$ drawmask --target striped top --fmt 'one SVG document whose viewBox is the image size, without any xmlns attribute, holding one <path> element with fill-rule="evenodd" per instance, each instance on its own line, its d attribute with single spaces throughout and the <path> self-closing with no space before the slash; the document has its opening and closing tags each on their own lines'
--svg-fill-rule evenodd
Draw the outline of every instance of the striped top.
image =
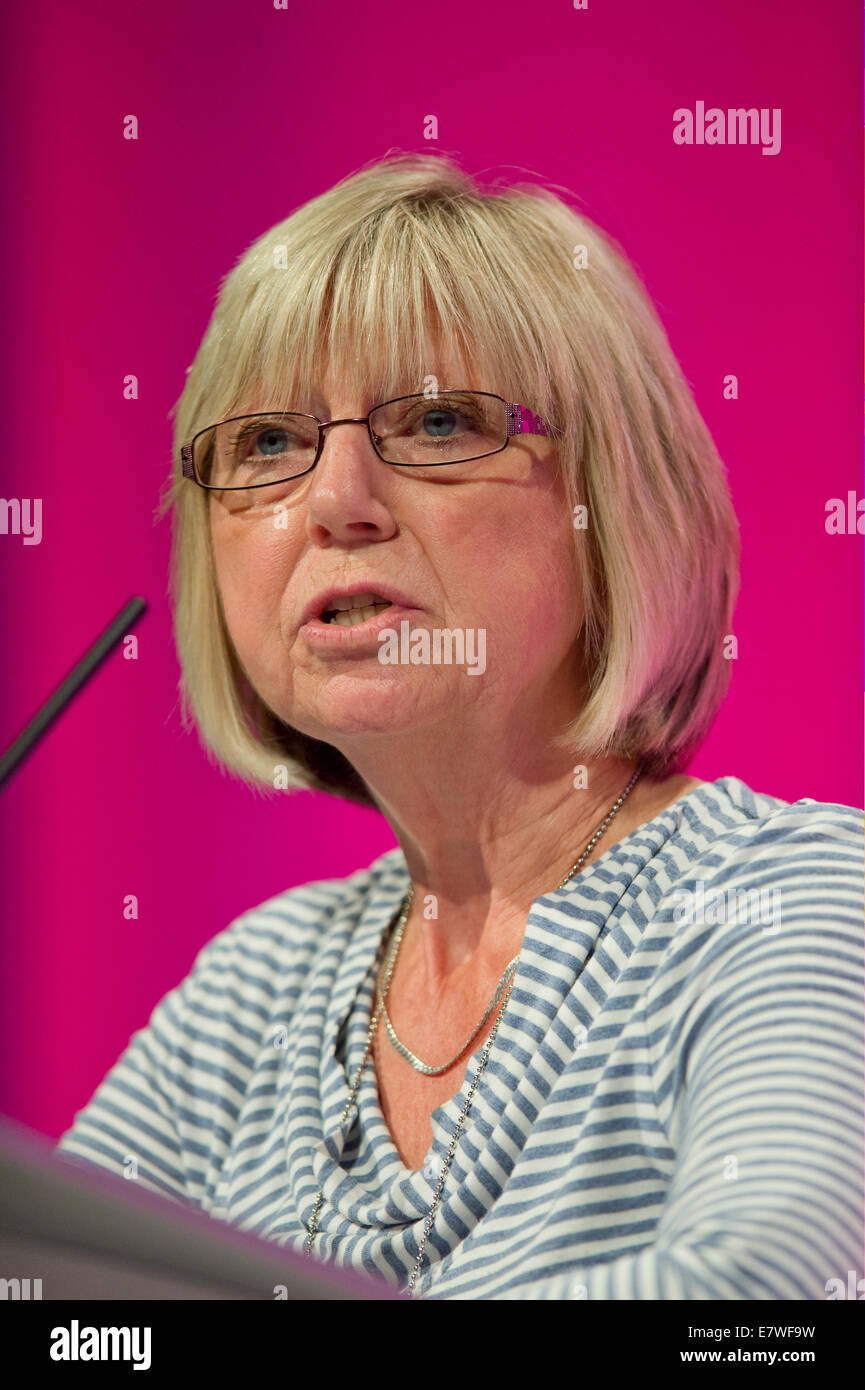
<svg viewBox="0 0 865 1390">
<path fill-rule="evenodd" d="M 459 1140 L 427 1244 L 417 1292 L 440 1298 L 823 1299 L 828 1281 L 862 1269 L 863 1189 L 863 813 L 806 797 L 788 805 L 729 776 L 701 784 L 531 906 L 509 1001 Z M 393 849 L 351 876 L 296 886 L 242 915 L 201 950 L 188 977 L 161 1001 L 60 1141 L 60 1151 L 119 1173 L 133 1156 L 141 1184 L 281 1244 L 302 1250 L 317 1189 L 324 1189 L 315 1253 L 405 1288 L 448 1147 L 485 1044 L 471 1053 L 460 1091 L 432 1114 L 433 1142 L 421 1171 L 404 1166 L 384 1121 L 370 1059 L 347 1124 L 339 1122 L 365 1046 L 380 947 L 410 882 L 402 850 Z"/>
</svg>

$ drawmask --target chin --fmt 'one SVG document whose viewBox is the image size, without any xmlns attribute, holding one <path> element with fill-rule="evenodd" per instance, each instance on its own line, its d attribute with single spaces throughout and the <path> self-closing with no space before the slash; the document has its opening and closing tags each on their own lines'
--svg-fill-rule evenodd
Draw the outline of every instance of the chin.
<svg viewBox="0 0 865 1390">
<path fill-rule="evenodd" d="M 426 680 L 419 683 L 422 688 L 409 689 L 409 683 L 386 678 L 371 679 L 341 673 L 324 682 L 313 707 L 279 714 L 284 722 L 313 738 L 332 743 L 342 736 L 395 734 L 416 729 L 452 713 L 456 704 L 451 691 L 433 690 L 433 684 Z"/>
</svg>

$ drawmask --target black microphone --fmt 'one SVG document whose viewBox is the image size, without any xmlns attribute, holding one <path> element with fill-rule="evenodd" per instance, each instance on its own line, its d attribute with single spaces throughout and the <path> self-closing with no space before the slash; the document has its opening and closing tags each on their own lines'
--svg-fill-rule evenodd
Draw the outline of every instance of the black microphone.
<svg viewBox="0 0 865 1390">
<path fill-rule="evenodd" d="M 147 603 L 143 597 L 133 597 L 93 644 L 44 704 L 23 731 L 0 759 L 0 787 L 4 784 L 50 726 L 68 705 L 74 696 L 147 609 Z"/>
</svg>

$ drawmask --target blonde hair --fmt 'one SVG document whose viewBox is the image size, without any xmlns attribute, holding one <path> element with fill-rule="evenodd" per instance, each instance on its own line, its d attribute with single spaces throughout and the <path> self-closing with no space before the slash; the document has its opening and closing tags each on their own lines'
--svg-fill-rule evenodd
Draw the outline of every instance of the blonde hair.
<svg viewBox="0 0 865 1390">
<path fill-rule="evenodd" d="M 254 787 L 274 787 L 275 763 L 288 768 L 284 785 L 320 789 L 370 806 L 375 804 L 362 778 L 338 750 L 288 727 L 262 701 L 242 670 L 225 623 L 213 562 L 206 491 L 181 476 L 180 449 L 198 430 L 243 411 L 253 392 L 276 410 L 315 394 L 322 362 L 378 400 L 417 390 L 430 372 L 428 336 L 431 332 L 494 383 L 498 395 L 525 404 L 552 423 L 570 508 L 587 507 L 587 529 L 573 529 L 584 601 L 583 654 L 588 680 L 585 704 L 561 741 L 585 757 L 619 756 L 637 760 L 651 776 L 681 770 L 705 736 L 727 689 L 730 667 L 723 650 L 738 589 L 739 533 L 721 460 L 644 287 L 615 242 L 550 188 L 531 183 L 482 187 L 447 156 L 395 152 L 347 177 L 256 239 L 221 283 L 215 309 L 175 407 L 174 468 L 159 510 L 173 509 L 172 589 L 184 725 L 195 723 L 212 757 Z"/>
</svg>

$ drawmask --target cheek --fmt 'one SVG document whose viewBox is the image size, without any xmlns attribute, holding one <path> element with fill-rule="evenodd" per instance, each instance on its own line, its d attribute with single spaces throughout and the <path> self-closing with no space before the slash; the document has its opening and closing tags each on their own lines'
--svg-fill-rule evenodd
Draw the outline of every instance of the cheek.
<svg viewBox="0 0 865 1390">
<path fill-rule="evenodd" d="M 251 674 L 261 663 L 261 657 L 272 648 L 274 636 L 279 635 L 280 607 L 291 571 L 284 533 L 271 537 L 259 532 L 245 531 L 233 520 L 213 523 L 212 532 L 215 570 L 228 630 L 242 663 Z"/>
<path fill-rule="evenodd" d="M 456 542 L 469 559 L 475 595 L 485 594 L 490 614 L 520 642 L 531 646 L 573 639 L 582 618 L 581 593 L 574 532 L 569 514 L 554 497 L 544 498 L 540 506 L 536 495 L 522 508 L 507 508 L 496 514 L 487 513 L 455 538 L 451 532 L 451 546 Z"/>
</svg>

